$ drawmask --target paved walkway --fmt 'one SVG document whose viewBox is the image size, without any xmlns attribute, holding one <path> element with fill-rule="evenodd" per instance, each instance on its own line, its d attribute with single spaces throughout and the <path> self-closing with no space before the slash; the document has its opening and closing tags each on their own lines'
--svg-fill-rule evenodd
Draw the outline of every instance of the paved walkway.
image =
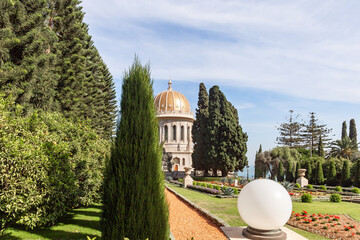
<svg viewBox="0 0 360 240">
<path fill-rule="evenodd" d="M 247 227 L 220 227 L 230 240 L 240 240 L 249 239 L 242 235 L 242 231 Z M 308 239 L 291 230 L 285 227 L 282 227 L 281 230 L 287 234 L 287 240 L 306 240 Z"/>
</svg>

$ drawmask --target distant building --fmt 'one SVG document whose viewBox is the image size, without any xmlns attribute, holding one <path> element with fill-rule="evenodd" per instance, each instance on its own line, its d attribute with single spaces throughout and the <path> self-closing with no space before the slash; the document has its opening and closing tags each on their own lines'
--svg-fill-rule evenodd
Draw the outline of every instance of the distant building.
<svg viewBox="0 0 360 240">
<path fill-rule="evenodd" d="M 184 95 L 172 89 L 172 83 L 169 79 L 168 86 L 168 90 L 161 92 L 155 96 L 154 102 L 157 113 L 156 114 L 159 120 L 160 142 L 164 142 L 163 147 L 165 151 L 172 154 L 172 171 L 184 171 L 184 167 L 192 167 L 192 159 L 191 155 L 193 151 L 193 146 L 191 133 L 194 120 L 193 113 L 191 110 L 190 104 Z M 167 170 L 165 166 L 163 170 Z"/>
</svg>

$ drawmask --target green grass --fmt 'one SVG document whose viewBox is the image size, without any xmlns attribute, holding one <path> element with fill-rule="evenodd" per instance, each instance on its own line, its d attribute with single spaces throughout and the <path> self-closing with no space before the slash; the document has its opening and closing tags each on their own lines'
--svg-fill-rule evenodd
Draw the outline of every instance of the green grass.
<svg viewBox="0 0 360 240">
<path fill-rule="evenodd" d="M 174 190 L 199 206 L 205 209 L 223 220 L 232 226 L 246 226 L 246 224 L 241 218 L 238 212 L 237 205 L 237 198 L 226 199 L 222 199 L 211 196 L 198 192 L 179 187 L 171 184 L 166 184 Z M 339 203 L 323 202 L 319 202 L 315 201 L 311 203 L 293 202 L 293 210 L 296 212 L 301 212 L 303 209 L 309 213 L 336 214 L 347 214 L 356 220 L 360 221 L 360 204 L 351 203 L 343 202 Z M 325 239 L 324 237 L 292 227 L 288 225 L 286 226 L 303 236 L 307 238 L 312 240 Z"/>
<path fill-rule="evenodd" d="M 101 239 L 100 225 L 101 207 L 100 205 L 94 205 L 89 207 L 76 209 L 71 210 L 65 217 L 61 219 L 57 225 L 48 228 L 32 230 L 27 230 L 20 228 L 10 228 L 5 231 L 3 239 L 9 239 L 13 240 L 24 239 L 79 239 L 86 240 L 88 236 L 94 238 L 95 236 L 97 240 Z"/>
</svg>

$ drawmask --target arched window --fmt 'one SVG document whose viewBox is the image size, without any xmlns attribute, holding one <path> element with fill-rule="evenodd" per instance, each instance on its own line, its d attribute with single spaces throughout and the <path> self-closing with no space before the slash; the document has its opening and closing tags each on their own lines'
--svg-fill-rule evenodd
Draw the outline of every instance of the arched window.
<svg viewBox="0 0 360 240">
<path fill-rule="evenodd" d="M 185 158 L 183 158 L 182 161 L 183 166 L 185 166 Z"/>
<path fill-rule="evenodd" d="M 173 140 L 176 141 L 176 127 L 174 124 L 173 129 Z"/>
<path fill-rule="evenodd" d="M 165 136 L 165 141 L 169 140 L 168 139 L 168 126 L 166 125 L 164 126 Z"/>
<path fill-rule="evenodd" d="M 184 126 L 181 126 L 181 141 L 184 141 Z"/>
</svg>

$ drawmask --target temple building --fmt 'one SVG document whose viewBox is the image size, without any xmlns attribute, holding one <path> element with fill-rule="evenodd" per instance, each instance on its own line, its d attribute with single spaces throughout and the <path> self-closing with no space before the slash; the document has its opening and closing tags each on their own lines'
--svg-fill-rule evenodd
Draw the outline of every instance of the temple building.
<svg viewBox="0 0 360 240">
<path fill-rule="evenodd" d="M 172 83 L 169 79 L 168 86 L 168 90 L 161 92 L 155 96 L 154 101 L 157 116 L 159 121 L 160 143 L 163 143 L 163 147 L 167 153 L 171 153 L 172 157 L 171 164 L 172 162 L 172 171 L 176 172 L 179 171 L 184 171 L 184 167 L 192 167 L 192 159 L 191 155 L 193 151 L 193 146 L 191 133 L 194 120 L 193 114 L 189 103 L 185 96 L 179 92 L 172 89 Z"/>
</svg>

